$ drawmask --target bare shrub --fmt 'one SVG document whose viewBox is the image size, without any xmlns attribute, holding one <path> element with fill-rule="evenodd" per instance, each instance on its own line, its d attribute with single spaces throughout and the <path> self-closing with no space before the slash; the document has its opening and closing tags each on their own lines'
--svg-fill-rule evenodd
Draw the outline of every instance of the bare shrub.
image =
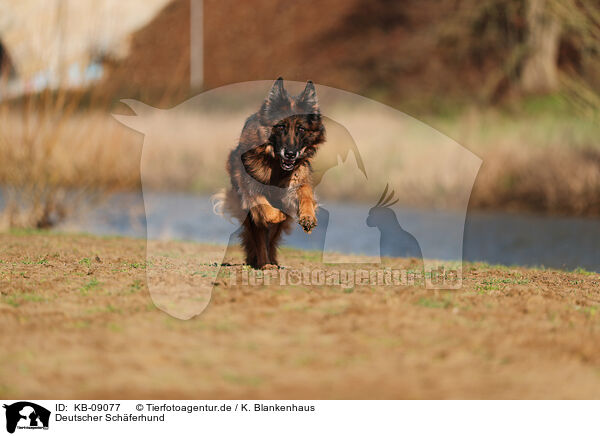
<svg viewBox="0 0 600 436">
<path fill-rule="evenodd" d="M 532 149 L 520 152 L 506 148 L 489 153 L 485 160 L 471 198 L 471 207 L 510 210 L 524 210 L 573 215 L 600 215 L 600 152 L 597 148 L 589 148 L 570 150 L 553 148 L 547 149 Z"/>
<path fill-rule="evenodd" d="M 38 95 L 28 95 L 17 101 L 8 101 L 0 103 L 0 186 L 4 208 L 0 217 L 0 227 L 46 228 L 54 225 L 85 204 L 93 204 L 104 198 L 105 194 L 117 188 L 124 189 L 134 187 L 139 179 L 139 148 L 135 148 L 135 135 L 118 124 L 105 112 L 92 106 L 86 107 L 82 94 L 47 91 Z"/>
</svg>

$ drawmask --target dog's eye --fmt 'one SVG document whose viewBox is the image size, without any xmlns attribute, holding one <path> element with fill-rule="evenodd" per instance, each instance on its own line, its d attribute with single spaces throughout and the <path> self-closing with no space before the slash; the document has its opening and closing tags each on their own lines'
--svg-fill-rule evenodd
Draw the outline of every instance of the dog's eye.
<svg viewBox="0 0 600 436">
<path fill-rule="evenodd" d="M 274 128 L 279 131 L 283 131 L 285 130 L 285 126 L 283 125 L 275 125 Z"/>
<path fill-rule="evenodd" d="M 297 132 L 299 133 L 303 133 L 307 130 L 302 126 L 298 126 L 297 128 Z"/>
</svg>

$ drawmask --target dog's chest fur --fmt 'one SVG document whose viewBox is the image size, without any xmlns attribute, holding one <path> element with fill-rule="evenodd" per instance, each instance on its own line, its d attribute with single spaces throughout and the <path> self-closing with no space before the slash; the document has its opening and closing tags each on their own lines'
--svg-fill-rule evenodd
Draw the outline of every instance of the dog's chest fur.
<svg viewBox="0 0 600 436">
<path fill-rule="evenodd" d="M 270 165 L 260 165 L 260 171 L 250 171 L 244 176 L 248 194 L 252 196 L 264 195 L 273 206 L 281 210 L 289 216 L 296 217 L 298 208 L 298 189 L 305 180 L 306 175 L 310 170 L 302 166 L 295 169 L 289 174 L 282 174 L 277 167 L 274 168 Z"/>
</svg>

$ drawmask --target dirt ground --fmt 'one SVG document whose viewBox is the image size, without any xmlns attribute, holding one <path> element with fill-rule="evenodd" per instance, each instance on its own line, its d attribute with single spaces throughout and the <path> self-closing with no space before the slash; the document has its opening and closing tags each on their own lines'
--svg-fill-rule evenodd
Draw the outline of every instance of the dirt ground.
<svg viewBox="0 0 600 436">
<path fill-rule="evenodd" d="M 140 398 L 367 399 L 402 398 L 600 398 L 600 296 L 600 275 L 583 271 L 572 272 L 465 264 L 462 290 L 434 291 L 411 286 L 357 286 L 352 288 L 304 286 L 241 286 L 222 280 L 214 290 L 209 306 L 201 315 L 183 322 L 158 310 L 152 302 L 146 284 L 145 240 L 39 233 L 0 233 L 0 398 L 98 398 L 111 399 Z M 320 266 L 312 253 L 284 250 L 281 261 L 288 267 Z M 175 242 L 165 245 L 173 253 L 192 253 L 204 249 L 201 245 Z"/>
</svg>

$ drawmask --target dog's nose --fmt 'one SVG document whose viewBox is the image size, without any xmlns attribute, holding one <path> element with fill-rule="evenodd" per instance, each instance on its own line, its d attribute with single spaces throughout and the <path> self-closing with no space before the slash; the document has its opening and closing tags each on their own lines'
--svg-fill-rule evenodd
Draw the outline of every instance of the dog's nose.
<svg viewBox="0 0 600 436">
<path fill-rule="evenodd" d="M 294 159 L 297 157 L 298 153 L 299 152 L 295 151 L 285 150 L 284 153 L 284 157 L 289 160 Z"/>
</svg>

